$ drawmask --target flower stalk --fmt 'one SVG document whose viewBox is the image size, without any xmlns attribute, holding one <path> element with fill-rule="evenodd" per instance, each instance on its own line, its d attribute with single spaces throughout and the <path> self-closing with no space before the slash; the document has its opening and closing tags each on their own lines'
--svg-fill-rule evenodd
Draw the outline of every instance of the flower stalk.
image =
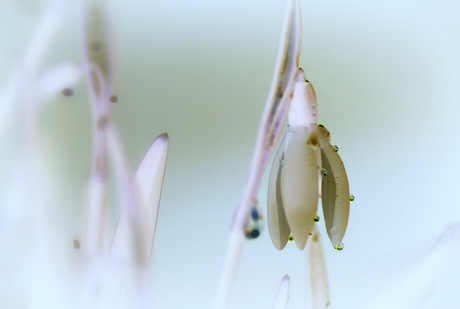
<svg viewBox="0 0 460 309">
<path fill-rule="evenodd" d="M 298 74 L 298 65 L 300 53 L 301 21 L 300 9 L 298 0 L 290 0 L 286 7 L 282 34 L 275 69 L 274 75 L 259 128 L 250 167 L 248 179 L 245 185 L 240 203 L 237 207 L 231 227 L 223 268 L 214 303 L 214 309 L 222 309 L 227 307 L 231 290 L 247 232 L 247 226 L 251 209 L 256 200 L 261 180 L 269 159 L 272 154 L 274 147 L 279 141 L 280 136 L 286 122 L 288 110 Z"/>
</svg>

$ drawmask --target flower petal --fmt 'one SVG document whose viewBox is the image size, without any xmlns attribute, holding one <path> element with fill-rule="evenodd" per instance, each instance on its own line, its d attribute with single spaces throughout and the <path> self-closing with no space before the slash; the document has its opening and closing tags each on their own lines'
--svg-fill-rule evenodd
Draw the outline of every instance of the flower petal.
<svg viewBox="0 0 460 309">
<path fill-rule="evenodd" d="M 288 117 L 288 121 L 290 126 L 316 126 L 317 118 L 317 103 L 315 91 L 311 83 L 305 78 L 305 74 L 303 70 L 299 69 L 299 73 L 295 84 L 295 88 L 294 93 L 291 104 Z"/>
<path fill-rule="evenodd" d="M 322 164 L 328 174 L 322 178 L 321 195 L 324 216 L 327 232 L 334 248 L 340 248 L 347 227 L 349 214 L 349 185 L 346 171 L 343 162 L 335 149 L 329 142 L 329 133 L 325 127 L 319 124 L 318 128 L 319 134 L 318 133 L 321 150 Z"/>
<path fill-rule="evenodd" d="M 291 230 L 287 221 L 285 213 L 281 191 L 281 174 L 283 167 L 285 144 L 285 137 L 280 144 L 274 158 L 269 178 L 268 193 L 267 217 L 270 236 L 275 247 L 279 250 L 284 248 L 288 240 Z"/>
<path fill-rule="evenodd" d="M 286 149 L 285 158 L 283 168 L 281 175 L 281 189 L 286 216 L 297 246 L 301 251 L 304 248 L 309 235 L 313 227 L 318 205 L 319 189 L 318 177 L 321 168 L 320 157 L 320 149 L 318 144 L 317 131 L 316 126 L 306 127 L 302 126 L 290 127 L 286 133 L 289 143 Z"/>
</svg>

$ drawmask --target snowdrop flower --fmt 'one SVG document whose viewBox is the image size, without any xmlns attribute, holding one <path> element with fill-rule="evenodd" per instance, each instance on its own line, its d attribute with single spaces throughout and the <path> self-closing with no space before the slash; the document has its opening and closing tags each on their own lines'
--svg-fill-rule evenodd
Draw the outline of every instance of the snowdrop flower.
<svg viewBox="0 0 460 309">
<path fill-rule="evenodd" d="M 284 138 L 279 147 L 274 159 L 270 175 L 268 194 L 268 224 L 271 238 L 275 247 L 279 250 L 283 249 L 292 234 L 298 248 L 302 250 L 305 246 L 314 224 L 318 220 L 317 213 L 318 198 L 322 197 L 323 210 L 328 234 L 333 246 L 338 250 L 342 250 L 342 240 L 344 236 L 348 220 L 350 196 L 347 175 L 342 161 L 337 153 L 338 147 L 330 145 L 330 134 L 323 125 L 317 125 L 317 104 L 315 92 L 311 83 L 306 79 L 303 70 L 299 68 L 288 115 L 288 123 Z M 296 39 L 300 42 L 300 34 Z M 300 46 L 296 51 L 300 53 Z"/>
<path fill-rule="evenodd" d="M 330 144 L 330 134 L 323 124 L 316 125 L 317 106 L 315 93 L 310 81 L 304 80 L 303 71 L 298 78 L 289 114 L 287 130 L 275 156 L 270 175 L 268 195 L 268 222 L 271 239 L 278 250 L 283 249 L 292 233 L 297 246 L 301 251 L 305 246 L 314 224 L 318 220 L 317 211 L 318 197 L 322 198 L 324 216 L 329 237 L 334 247 L 340 251 L 348 220 L 350 198 L 348 180 L 344 165 L 337 152 L 338 148 Z"/>
</svg>

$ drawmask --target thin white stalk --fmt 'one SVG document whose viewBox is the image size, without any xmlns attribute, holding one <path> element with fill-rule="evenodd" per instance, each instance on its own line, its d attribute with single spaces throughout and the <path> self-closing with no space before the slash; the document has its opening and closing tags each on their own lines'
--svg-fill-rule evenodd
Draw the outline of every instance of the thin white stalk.
<svg viewBox="0 0 460 309">
<path fill-rule="evenodd" d="M 145 239 L 146 235 L 146 229 L 142 215 L 139 198 L 140 194 L 132 184 L 133 174 L 125 149 L 116 129 L 111 122 L 107 122 L 107 139 L 110 157 L 113 159 L 116 180 L 120 191 L 120 195 L 123 206 L 123 211 L 126 212 L 128 226 L 121 229 L 124 233 L 117 233 L 117 237 L 114 238 L 110 254 L 120 260 L 142 267 L 147 264 L 145 251 L 147 252 Z"/>
<path fill-rule="evenodd" d="M 3 134 L 11 123 L 16 124 L 19 133 L 20 147 L 18 159 L 18 163 L 24 172 L 24 178 L 23 182 L 24 194 L 34 206 L 28 208 L 33 210 L 40 218 L 42 215 L 42 209 L 35 206 L 41 203 L 46 204 L 37 197 L 37 194 L 42 196 L 42 190 L 36 188 L 42 184 L 38 180 L 40 177 L 37 149 L 40 139 L 36 137 L 37 132 L 36 127 L 36 118 L 37 110 L 41 102 L 41 98 L 37 97 L 38 88 L 36 84 L 37 80 L 37 73 L 44 58 L 56 34 L 65 12 L 65 2 L 56 0 L 49 4 L 39 22 L 35 32 L 25 51 L 24 57 L 17 69 L 13 72 L 12 76 L 0 97 L 0 143 Z"/>
<path fill-rule="evenodd" d="M 28 122 L 32 121 L 37 107 L 35 94 L 35 81 L 37 72 L 42 61 L 56 33 L 65 12 L 65 5 L 64 1 L 53 1 L 47 9 L 38 24 L 37 29 L 32 39 L 28 45 L 22 62 L 12 75 L 12 77 L 0 97 L 0 134 L 3 134 L 4 130 L 13 118 L 15 109 L 19 109 L 20 117 L 19 121 L 25 121 L 25 133 L 33 127 L 33 124 Z M 28 91 L 21 91 L 26 88 Z"/>
<path fill-rule="evenodd" d="M 214 309 L 222 309 L 227 307 L 229 298 L 244 242 L 244 236 L 249 214 L 253 201 L 257 200 L 257 195 L 262 177 L 268 161 L 281 135 L 281 129 L 286 122 L 287 112 L 294 89 L 296 77 L 299 73 L 298 64 L 300 52 L 301 24 L 300 6 L 298 0 L 290 0 L 286 7 L 281 40 L 276 63 L 274 76 L 260 125 L 256 141 L 248 178 L 242 196 L 241 201 L 236 211 L 232 225 L 222 272 L 214 303 Z"/>
<path fill-rule="evenodd" d="M 15 91 L 22 101 L 20 105 L 21 111 L 25 120 L 25 126 L 26 138 L 32 138 L 32 134 L 29 133 L 33 130 L 37 106 L 34 94 L 36 92 L 35 85 L 36 76 L 39 66 L 43 59 L 56 33 L 64 14 L 64 1 L 55 1 L 46 12 L 39 24 L 38 29 L 29 46 L 25 55 L 18 81 L 17 88 L 13 92 L 13 100 Z M 23 89 L 27 89 L 27 91 L 19 91 Z M 25 142 L 29 144 L 32 142 Z"/>
<path fill-rule="evenodd" d="M 101 108 L 108 111 L 110 103 L 109 99 L 112 94 L 113 89 L 114 69 L 113 39 L 112 37 L 113 29 L 111 17 L 110 1 L 104 0 L 82 0 L 81 6 L 81 43 L 84 63 L 87 66 L 93 65 L 98 67 L 102 75 L 102 79 L 105 83 L 104 88 L 99 84 L 99 80 L 94 71 L 88 71 L 87 74 L 88 85 L 90 92 L 92 104 L 102 104 Z"/>
<path fill-rule="evenodd" d="M 279 287 L 278 292 L 273 305 L 273 309 L 285 309 L 287 304 L 289 300 L 289 295 L 290 279 L 288 275 L 285 275 L 282 280 Z"/>
<path fill-rule="evenodd" d="M 307 242 L 307 250 L 308 276 L 307 281 L 308 293 L 307 293 L 311 306 L 308 308 L 315 309 L 331 309 L 329 286 L 321 238 L 318 230 L 315 224 L 312 233 Z"/>
<path fill-rule="evenodd" d="M 19 164 L 23 165 L 25 173 L 24 186 L 25 190 L 24 194 L 28 196 L 29 201 L 33 206 L 27 205 L 35 214 L 42 225 L 45 221 L 43 215 L 45 211 L 46 204 L 44 191 L 41 187 L 41 182 L 43 178 L 40 174 L 39 150 L 41 139 L 37 138 L 36 122 L 37 112 L 40 101 L 36 95 L 37 91 L 37 73 L 44 58 L 56 34 L 65 12 L 65 1 L 54 1 L 49 6 L 38 25 L 38 28 L 27 48 L 24 59 L 15 76 L 16 80 L 11 83 L 12 89 L 9 90 L 9 96 L 10 104 L 16 105 L 11 108 L 17 108 L 18 114 L 17 123 L 19 123 L 20 140 L 21 144 Z M 43 235 L 42 230 L 38 227 L 36 236 Z"/>
<path fill-rule="evenodd" d="M 110 120 L 108 113 L 101 108 L 101 103 L 93 102 L 92 106 L 93 130 L 93 139 L 92 164 L 88 187 L 88 197 L 84 217 L 84 228 L 85 234 L 82 242 L 82 246 L 89 256 L 96 256 L 102 253 L 104 241 L 104 222 L 106 207 L 107 173 L 106 132 L 107 124 Z M 97 67 L 88 65 L 88 71 L 94 71 L 97 78 L 101 86 L 105 84 L 102 75 Z M 96 96 L 92 95 L 92 100 L 96 100 Z"/>
<path fill-rule="evenodd" d="M 105 0 L 81 0 L 81 42 L 84 66 L 87 76 L 87 82 L 91 100 L 93 135 L 93 144 L 92 165 L 89 183 L 88 199 L 84 216 L 84 228 L 85 234 L 82 242 L 82 246 L 89 256 L 96 256 L 102 253 L 105 240 L 104 231 L 104 222 L 106 206 L 107 168 L 106 132 L 107 124 L 110 120 L 110 97 L 113 86 L 113 58 L 110 20 L 107 15 L 108 6 Z"/>
<path fill-rule="evenodd" d="M 24 67 L 33 72 L 36 72 L 41 61 L 46 53 L 63 17 L 64 9 L 64 1 L 54 1 L 46 12 L 39 24 L 36 34 L 31 41 L 27 50 L 23 63 Z"/>
</svg>

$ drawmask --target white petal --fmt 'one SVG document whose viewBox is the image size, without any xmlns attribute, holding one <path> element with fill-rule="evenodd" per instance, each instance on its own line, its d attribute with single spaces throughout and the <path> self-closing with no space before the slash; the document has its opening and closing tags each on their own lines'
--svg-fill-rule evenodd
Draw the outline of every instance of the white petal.
<svg viewBox="0 0 460 309">
<path fill-rule="evenodd" d="M 288 121 L 291 126 L 312 126 L 316 124 L 317 120 L 317 103 L 315 91 L 311 83 L 305 79 L 305 75 L 302 69 L 301 72 L 298 76 L 296 81 L 294 93 L 292 100 L 291 106 L 289 112 Z"/>
<path fill-rule="evenodd" d="M 291 136 L 286 150 L 283 168 L 281 175 L 281 189 L 286 216 L 297 246 L 301 251 L 305 246 L 306 242 L 314 224 L 314 220 L 317 210 L 319 185 L 318 180 L 320 168 L 320 162 L 319 158 L 320 154 L 317 136 L 317 130 L 315 125 L 310 127 L 290 127 L 286 134 Z"/>
<path fill-rule="evenodd" d="M 287 221 L 283 205 L 283 201 L 281 191 L 281 172 L 283 167 L 285 143 L 286 139 L 284 138 L 279 147 L 274 158 L 269 178 L 268 193 L 267 218 L 270 236 L 275 247 L 279 250 L 283 249 L 287 242 L 291 232 L 291 230 Z"/>
<path fill-rule="evenodd" d="M 346 171 L 342 160 L 334 148 L 329 142 L 329 133 L 323 126 L 318 126 L 319 135 L 319 140 L 321 148 L 322 164 L 327 171 L 327 175 L 323 176 L 321 197 L 325 222 L 328 234 L 334 248 L 341 245 L 347 227 L 349 214 L 349 186 Z"/>
</svg>

